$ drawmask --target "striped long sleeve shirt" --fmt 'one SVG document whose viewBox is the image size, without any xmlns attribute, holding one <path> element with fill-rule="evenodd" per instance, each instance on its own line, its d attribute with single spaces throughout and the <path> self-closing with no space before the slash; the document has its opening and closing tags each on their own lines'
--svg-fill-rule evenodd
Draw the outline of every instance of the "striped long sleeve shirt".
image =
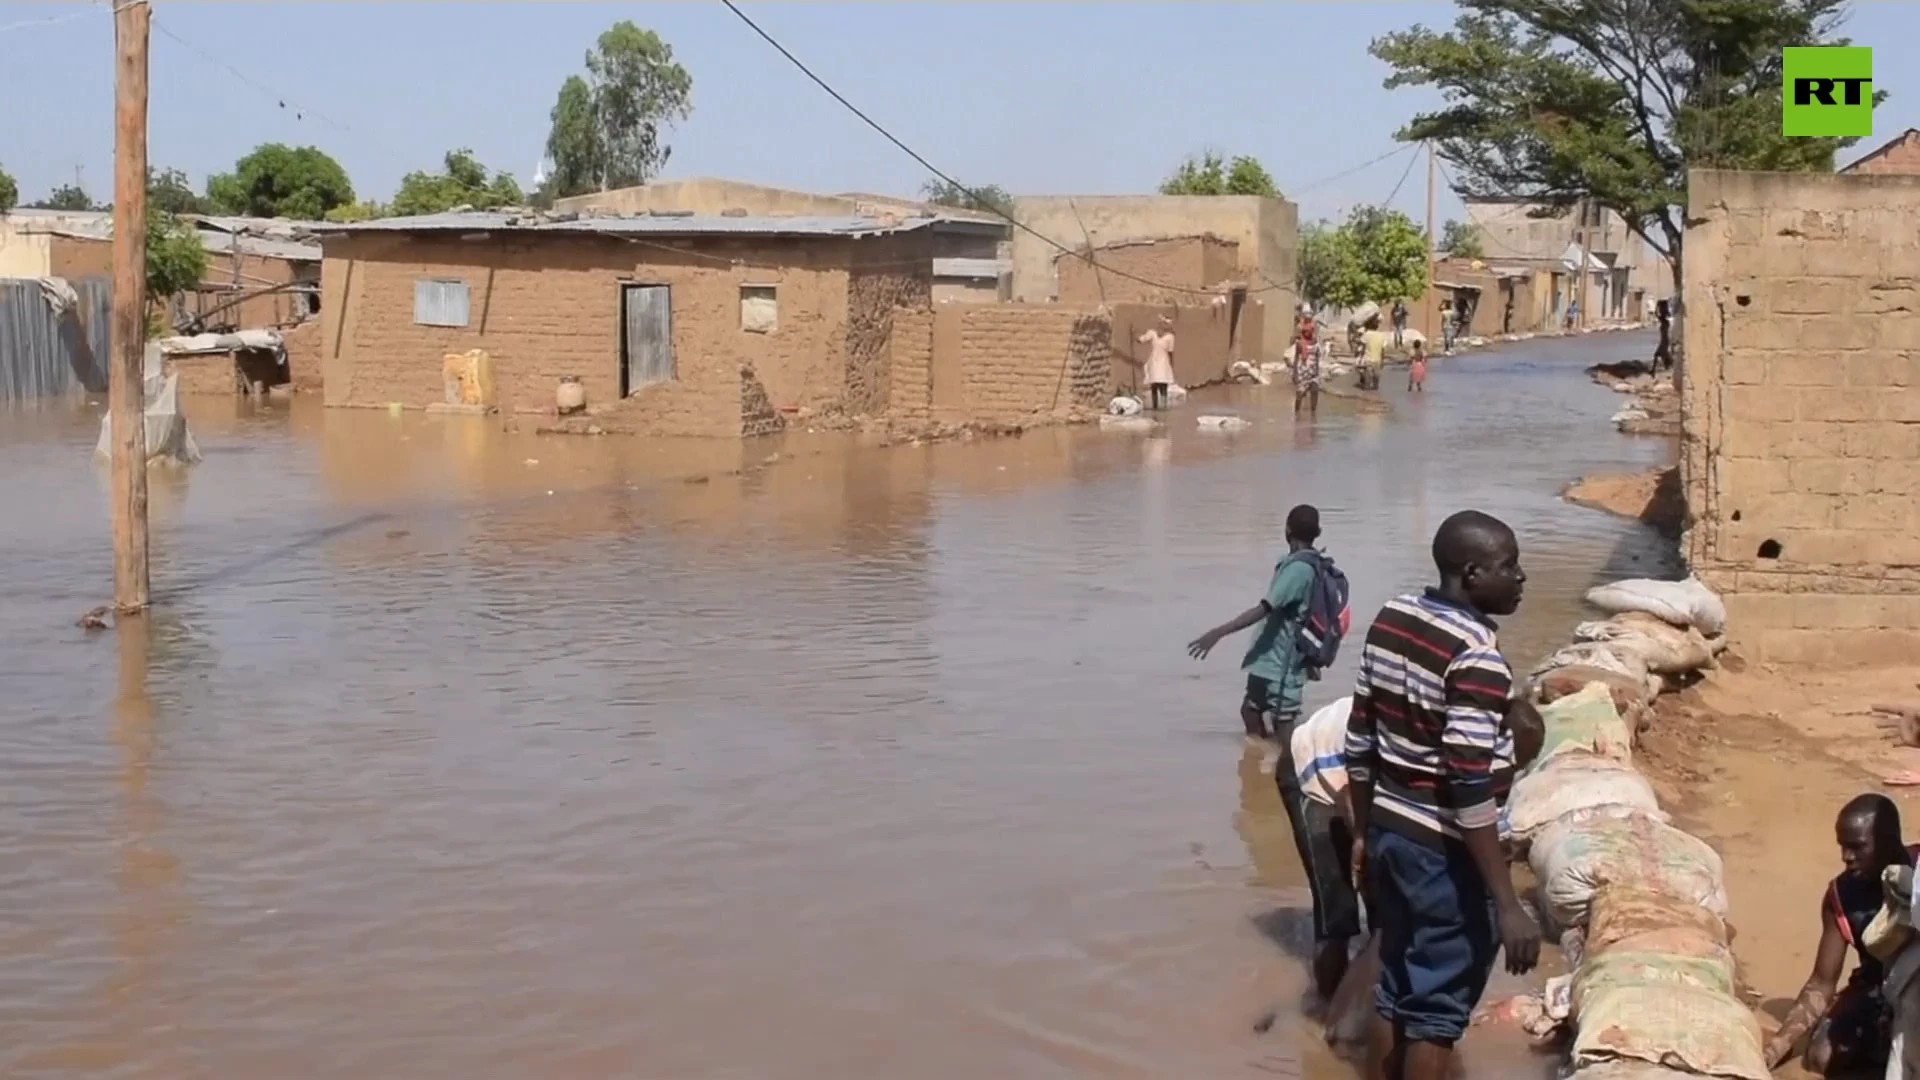
<svg viewBox="0 0 1920 1080">
<path fill-rule="evenodd" d="M 1431 591 L 1399 597 L 1385 605 L 1367 631 L 1344 750 L 1351 779 L 1373 782 L 1371 823 L 1434 846 L 1460 839 L 1462 830 L 1499 824 L 1513 773 L 1513 742 L 1505 716 L 1513 688 L 1512 672 L 1497 646 L 1494 626 L 1479 613 L 1446 601 Z"/>
</svg>

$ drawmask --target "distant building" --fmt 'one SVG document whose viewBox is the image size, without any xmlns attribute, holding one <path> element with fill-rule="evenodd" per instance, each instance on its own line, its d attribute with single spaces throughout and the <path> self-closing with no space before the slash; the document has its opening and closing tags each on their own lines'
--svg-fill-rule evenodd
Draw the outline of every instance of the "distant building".
<svg viewBox="0 0 1920 1080">
<path fill-rule="evenodd" d="M 448 403 L 448 355 L 485 349 L 491 367 L 492 406 L 511 413 L 551 410 L 560 380 L 577 377 L 591 407 L 612 407 L 625 429 L 661 435 L 742 436 L 770 431 L 801 410 L 877 415 L 888 406 L 889 336 L 895 309 L 930 306 L 934 217 L 651 215 L 620 217 L 547 216 L 524 211 L 444 214 L 321 226 L 325 282 L 321 346 L 325 399 L 329 405 L 436 407 Z"/>
<path fill-rule="evenodd" d="M 1842 174 L 1895 175 L 1920 175 L 1920 129 L 1910 128 L 1837 171 Z"/>
<path fill-rule="evenodd" d="M 1006 249 L 1011 227 L 1000 215 L 866 193 L 822 194 L 716 178 L 665 181 L 560 199 L 555 202 L 555 212 L 620 216 L 676 213 L 724 217 L 734 216 L 777 217 L 801 215 L 834 217 L 933 216 L 931 266 L 934 301 L 990 302 L 1006 298 Z"/>
<path fill-rule="evenodd" d="M 1068 251 L 1095 252 L 1095 262 L 1125 273 L 1108 273 L 1103 279 L 1110 290 L 1148 288 L 1147 284 L 1126 277 L 1147 278 L 1159 293 L 1179 294 L 1187 304 L 1201 302 L 1222 283 L 1210 280 L 1214 261 L 1173 255 L 1177 244 L 1121 254 L 1114 249 L 1211 237 L 1216 244 L 1232 243 L 1235 259 L 1233 279 L 1245 289 L 1246 300 L 1266 308 L 1258 357 L 1279 359 L 1291 343 L 1292 320 L 1286 316 L 1297 303 L 1297 210 L 1285 199 L 1250 196 L 1168 196 L 1164 195 L 1074 196 L 1017 196 L 1016 215 L 1024 226 L 1012 237 L 1012 296 L 1027 302 L 1065 301 L 1065 290 L 1079 295 L 1087 279 L 1085 260 L 1062 258 Z M 1158 269 L 1178 272 L 1180 280 L 1164 281 L 1159 276 L 1127 270 L 1122 263 L 1141 257 L 1168 264 Z M 1205 242 L 1188 244 L 1188 254 L 1199 256 Z"/>
<path fill-rule="evenodd" d="M 1558 326 L 1571 303 L 1579 300 L 1586 309 L 1581 322 L 1639 321 L 1650 303 L 1674 296 L 1671 264 L 1610 209 L 1586 202 L 1556 216 L 1546 214 L 1539 204 L 1516 200 L 1470 199 L 1465 201 L 1466 216 L 1480 238 L 1486 262 L 1547 269 L 1541 321 Z M 1582 248 L 1586 254 L 1584 274 L 1580 270 Z"/>
<path fill-rule="evenodd" d="M 305 223 L 263 219 L 190 216 L 209 252 L 208 271 L 197 289 L 169 300 L 175 327 L 193 333 L 291 326 L 310 318 L 318 309 L 321 250 Z M 57 277 L 71 279 L 111 275 L 113 220 L 111 212 L 17 209 L 0 216 L 0 277 Z"/>
</svg>

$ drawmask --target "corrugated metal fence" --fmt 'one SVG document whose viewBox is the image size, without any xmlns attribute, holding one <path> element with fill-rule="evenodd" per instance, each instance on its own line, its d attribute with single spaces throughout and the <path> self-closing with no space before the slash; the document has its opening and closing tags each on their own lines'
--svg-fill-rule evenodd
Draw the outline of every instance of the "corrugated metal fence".
<svg viewBox="0 0 1920 1080">
<path fill-rule="evenodd" d="M 105 390 L 110 329 L 111 279 L 103 275 L 70 281 L 78 297 L 78 305 L 58 315 L 39 279 L 0 279 L 0 403 L 26 402 Z"/>
</svg>

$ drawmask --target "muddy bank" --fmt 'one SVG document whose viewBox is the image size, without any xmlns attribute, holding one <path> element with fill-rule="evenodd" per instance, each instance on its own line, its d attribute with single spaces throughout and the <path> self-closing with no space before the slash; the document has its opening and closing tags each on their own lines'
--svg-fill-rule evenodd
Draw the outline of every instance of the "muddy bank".
<svg viewBox="0 0 1920 1080">
<path fill-rule="evenodd" d="M 1625 473 L 1607 473 L 1590 475 L 1575 481 L 1563 490 L 1562 497 L 1573 504 L 1637 520 L 1655 528 L 1662 535 L 1677 542 L 1684 527 L 1686 509 L 1677 466 Z"/>
</svg>

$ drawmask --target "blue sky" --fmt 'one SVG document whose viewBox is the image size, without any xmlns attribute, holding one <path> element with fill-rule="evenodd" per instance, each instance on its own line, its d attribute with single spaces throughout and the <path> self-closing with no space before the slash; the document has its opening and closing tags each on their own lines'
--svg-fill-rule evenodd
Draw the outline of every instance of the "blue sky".
<svg viewBox="0 0 1920 1080">
<path fill-rule="evenodd" d="M 1418 219 L 1424 215 L 1424 165 L 1403 154 L 1328 184 L 1319 182 L 1394 149 L 1392 131 L 1431 97 L 1380 88 L 1386 70 L 1365 53 L 1373 35 L 1415 23 L 1450 24 L 1452 4 L 1428 2 L 1100 3 L 799 3 L 741 0 L 746 11 L 843 93 L 935 163 L 965 182 L 996 183 L 1016 193 L 1121 193 L 1151 189 L 1183 156 L 1209 146 L 1259 157 L 1307 217 L 1337 216 L 1347 204 L 1387 200 Z M 152 54 L 150 136 L 153 163 L 185 169 L 198 185 L 261 141 L 317 144 L 343 162 L 362 197 L 387 198 L 407 170 L 436 167 L 445 149 L 470 145 L 487 165 L 531 179 L 556 91 L 600 31 L 623 17 L 660 32 L 693 76 L 694 115 L 671 134 L 670 176 L 714 175 L 814 190 L 913 193 L 924 171 L 811 84 L 716 2 L 628 3 L 160 2 L 154 19 L 188 44 L 155 30 Z M 98 198 L 111 189 L 112 30 L 104 4 L 0 3 L 0 161 L 30 200 L 79 174 Z M 1893 94 L 1875 122 L 1883 136 L 1920 123 L 1920 65 L 1891 63 L 1898 42 L 1920 40 L 1920 4 L 1876 0 L 1859 5 L 1848 28 L 1858 43 L 1880 46 L 1877 85 Z M 1441 216 L 1458 216 L 1458 203 L 1442 190 Z"/>
</svg>

